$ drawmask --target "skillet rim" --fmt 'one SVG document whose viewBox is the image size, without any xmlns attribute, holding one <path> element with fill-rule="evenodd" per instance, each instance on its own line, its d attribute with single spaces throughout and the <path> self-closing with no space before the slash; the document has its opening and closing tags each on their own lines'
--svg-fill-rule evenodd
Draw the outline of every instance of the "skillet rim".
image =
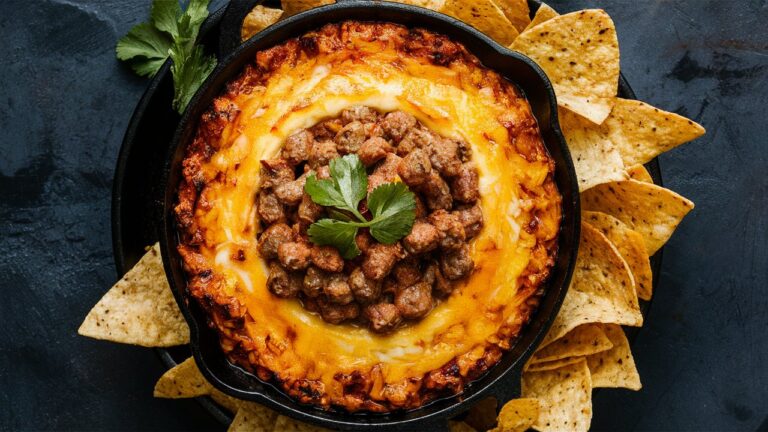
<svg viewBox="0 0 768 432">
<path fill-rule="evenodd" d="M 504 48 L 476 30 L 459 21 L 433 11 L 407 5 L 360 0 L 351 0 L 314 9 L 293 16 L 272 26 L 240 46 L 224 58 L 194 96 L 179 123 L 166 157 L 162 183 L 165 193 L 161 218 L 161 246 L 164 264 L 175 297 L 190 327 L 191 337 L 190 345 L 201 372 L 219 390 L 242 399 L 255 400 L 289 416 L 320 425 L 347 429 L 367 426 L 371 428 L 412 427 L 425 422 L 445 419 L 467 409 L 480 399 L 493 395 L 505 401 L 519 392 L 519 383 L 501 382 L 521 375 L 524 362 L 535 350 L 557 314 L 568 287 L 577 252 L 580 220 L 578 185 L 569 152 L 559 128 L 554 92 L 545 74 L 535 63 L 523 55 Z M 410 19 L 431 18 L 432 24 L 416 24 L 440 34 L 447 32 L 433 29 L 434 21 L 442 21 L 442 25 L 454 28 L 453 33 L 465 33 L 462 38 L 450 33 L 449 38 L 459 41 L 487 67 L 500 73 L 523 90 L 533 109 L 529 92 L 519 82 L 497 68 L 488 65 L 487 57 L 493 55 L 519 62 L 535 74 L 543 86 L 546 94 L 544 103 L 549 107 L 548 119 L 534 114 L 542 131 L 542 137 L 549 152 L 553 154 L 552 141 L 563 160 L 556 163 L 556 179 L 563 201 L 563 214 L 556 265 L 565 265 L 562 281 L 555 286 L 551 280 L 547 281 L 547 292 L 543 295 L 539 306 L 521 332 L 517 342 L 486 374 L 471 382 L 463 393 L 427 404 L 405 413 L 407 418 L 385 419 L 400 416 L 398 412 L 366 415 L 319 411 L 293 401 L 276 401 L 272 390 L 283 393 L 270 385 L 263 386 L 268 391 L 237 388 L 224 381 L 211 370 L 207 357 L 201 348 L 201 323 L 192 310 L 195 306 L 182 291 L 186 290 L 186 283 L 181 283 L 179 258 L 175 248 L 175 216 L 173 206 L 176 195 L 180 156 L 184 148 L 181 144 L 196 128 L 199 117 L 225 84 L 231 80 L 242 68 L 249 52 L 253 53 L 261 48 L 252 48 L 264 40 L 278 39 L 272 43 L 264 42 L 264 49 L 327 23 L 355 19 L 363 21 L 385 21 L 403 24 L 402 20 L 345 18 L 337 19 L 323 19 L 335 11 L 347 11 L 362 7 L 382 11 L 410 15 Z M 460 399 L 423 416 L 414 415 L 447 399 Z M 471 40 L 492 52 L 481 54 L 464 39 Z M 297 31 L 301 24 L 312 19 L 323 21 Z M 519 346 L 519 341 L 533 331 L 533 335 L 525 346 Z M 542 307 L 551 297 L 548 314 L 541 316 Z M 503 360 L 515 351 L 520 351 L 512 362 Z M 543 125 L 548 125 L 546 132 L 553 135 L 547 139 Z M 563 228 L 567 222 L 570 232 L 565 233 Z M 572 243 L 562 248 L 566 238 Z M 569 180 L 563 185 L 563 174 Z M 289 35 L 278 35 L 287 31 Z"/>
</svg>

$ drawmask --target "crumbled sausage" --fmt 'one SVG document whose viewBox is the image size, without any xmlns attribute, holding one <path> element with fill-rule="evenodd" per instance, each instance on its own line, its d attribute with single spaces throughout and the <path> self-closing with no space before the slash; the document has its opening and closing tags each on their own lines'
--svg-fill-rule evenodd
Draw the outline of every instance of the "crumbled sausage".
<svg viewBox="0 0 768 432">
<path fill-rule="evenodd" d="M 267 286 L 270 291 L 271 292 L 279 297 L 285 298 L 294 297 L 301 291 L 302 281 L 301 276 L 295 273 L 289 273 L 278 263 L 273 261 L 269 263 L 269 275 L 267 281 Z"/>
<path fill-rule="evenodd" d="M 453 206 L 453 201 L 449 186 L 438 173 L 432 172 L 429 178 L 420 188 L 425 196 L 427 206 L 430 210 L 449 209 Z"/>
<path fill-rule="evenodd" d="M 421 280 L 422 275 L 417 262 L 412 259 L 407 259 L 397 263 L 393 268 L 392 273 L 399 286 L 403 287 L 415 284 Z"/>
<path fill-rule="evenodd" d="M 440 256 L 440 268 L 444 276 L 450 280 L 457 280 L 470 274 L 474 267 L 474 263 L 470 255 L 469 247 L 465 242 L 459 249 L 446 252 Z"/>
<path fill-rule="evenodd" d="M 318 220 L 323 213 L 323 207 L 315 203 L 307 193 L 304 193 L 298 208 L 298 218 L 301 223 L 308 225 Z"/>
<path fill-rule="evenodd" d="M 275 186 L 274 189 L 275 194 L 282 203 L 286 205 L 293 206 L 299 204 L 304 193 L 304 187 L 306 182 L 307 174 L 305 173 L 297 179 L 293 181 L 283 183 Z"/>
<path fill-rule="evenodd" d="M 463 203 L 474 203 L 480 197 L 479 188 L 479 182 L 477 170 L 471 163 L 464 163 L 461 167 L 456 177 L 452 178 L 450 187 L 454 200 Z"/>
<path fill-rule="evenodd" d="M 381 280 L 391 271 L 397 261 L 402 257 L 403 253 L 402 248 L 399 243 L 387 245 L 386 244 L 376 243 L 369 247 L 366 253 L 362 266 L 363 271 L 366 277 L 373 280 Z"/>
<path fill-rule="evenodd" d="M 313 264 L 324 271 L 331 272 L 339 272 L 343 270 L 344 266 L 344 261 L 339 252 L 335 247 L 329 246 L 313 246 L 311 250 L 311 259 Z"/>
<path fill-rule="evenodd" d="M 381 282 L 366 278 L 362 270 L 358 266 L 350 274 L 348 282 L 355 298 L 359 303 L 364 304 L 370 303 L 374 301 L 379 297 L 381 290 Z"/>
<path fill-rule="evenodd" d="M 457 145 L 458 154 L 461 161 L 466 163 L 470 161 L 472 156 L 472 151 L 470 145 L 466 141 L 462 140 L 456 141 Z"/>
<path fill-rule="evenodd" d="M 323 141 L 333 139 L 343 126 L 341 119 L 336 118 L 323 121 L 310 128 L 310 132 L 313 134 L 315 141 Z"/>
<path fill-rule="evenodd" d="M 260 255 L 267 260 L 277 258 L 277 250 L 281 243 L 292 241 L 294 236 L 290 227 L 284 223 L 276 223 L 271 225 L 260 235 L 258 243 L 258 250 Z"/>
<path fill-rule="evenodd" d="M 379 137 L 373 137 L 366 140 L 361 146 L 358 152 L 358 155 L 362 163 L 366 166 L 370 166 L 374 164 L 385 157 L 386 157 L 387 153 L 392 153 L 394 150 L 390 144 L 383 138 Z"/>
<path fill-rule="evenodd" d="M 393 303 L 379 303 L 365 307 L 364 314 L 369 323 L 369 327 L 375 332 L 380 333 L 386 333 L 392 331 L 399 325 L 402 320 L 402 318 L 398 309 Z"/>
<path fill-rule="evenodd" d="M 262 168 L 260 173 L 261 188 L 270 188 L 280 184 L 294 180 L 294 169 L 283 159 L 273 159 L 269 160 L 262 160 L 261 162 Z"/>
<path fill-rule="evenodd" d="M 354 121 L 358 121 L 366 123 L 371 122 L 376 122 L 379 117 L 379 113 L 375 110 L 369 107 L 360 105 L 356 105 L 342 111 L 341 116 L 341 120 L 345 125 Z"/>
<path fill-rule="evenodd" d="M 287 137 L 282 150 L 281 155 L 289 164 L 294 166 L 309 158 L 309 153 L 314 141 L 314 137 L 310 131 L 306 129 L 303 129 Z"/>
<path fill-rule="evenodd" d="M 330 161 L 340 156 L 335 142 L 331 140 L 323 140 L 315 143 L 310 150 L 308 158 L 308 164 L 313 170 L 325 165 L 328 165 Z"/>
<path fill-rule="evenodd" d="M 402 316 L 407 319 L 417 319 L 426 315 L 432 308 L 432 297 L 431 293 L 432 287 L 428 284 L 424 282 L 420 282 L 399 290 L 395 296 L 395 305 Z"/>
<path fill-rule="evenodd" d="M 388 153 L 385 158 L 374 170 L 368 179 L 368 193 L 382 184 L 395 181 L 397 176 L 397 169 L 400 162 L 401 158 L 392 153 Z"/>
<path fill-rule="evenodd" d="M 381 122 L 381 125 L 387 137 L 388 137 L 394 141 L 399 143 L 409 130 L 413 129 L 416 125 L 416 119 L 411 115 L 401 111 L 395 111 L 387 114 Z"/>
<path fill-rule="evenodd" d="M 286 269 L 294 271 L 303 270 L 309 266 L 310 262 L 311 250 L 309 246 L 302 242 L 287 242 L 281 244 L 278 248 L 278 257 L 281 263 Z"/>
<path fill-rule="evenodd" d="M 411 231 L 402 241 L 404 247 L 410 254 L 422 254 L 436 249 L 440 240 L 440 235 L 437 229 L 431 224 L 425 221 L 419 220 L 415 221 Z"/>
<path fill-rule="evenodd" d="M 404 156 L 418 148 L 424 148 L 433 142 L 438 139 L 433 133 L 427 130 L 415 128 L 409 131 L 398 144 L 396 151 L 399 156 Z"/>
<path fill-rule="evenodd" d="M 320 307 L 317 298 L 302 297 L 301 302 L 304 307 L 307 311 L 312 312 L 319 313 L 320 311 Z"/>
<path fill-rule="evenodd" d="M 328 165 L 324 165 L 319 167 L 316 169 L 316 174 L 318 179 L 326 179 L 330 178 L 330 169 Z"/>
<path fill-rule="evenodd" d="M 449 250 L 457 249 L 465 244 L 466 236 L 463 225 L 457 215 L 443 210 L 439 210 L 432 214 L 429 218 L 430 223 L 435 226 L 438 232 L 440 240 L 439 244 L 442 249 Z"/>
<path fill-rule="evenodd" d="M 364 132 L 367 140 L 371 138 L 376 137 L 386 138 L 385 133 L 383 129 L 379 123 L 363 123 Z M 394 153 L 394 148 L 393 151 Z"/>
<path fill-rule="evenodd" d="M 323 290 L 329 301 L 338 304 L 347 304 L 353 301 L 354 297 L 346 276 L 342 274 L 335 274 L 331 275 L 327 284 Z"/>
<path fill-rule="evenodd" d="M 458 144 L 454 141 L 450 139 L 442 139 L 435 141 L 425 148 L 429 152 L 430 161 L 434 169 L 440 172 L 442 176 L 451 177 L 457 175 L 461 166 L 461 161 L 458 152 Z"/>
<path fill-rule="evenodd" d="M 322 318 L 327 322 L 334 324 L 339 324 L 343 322 L 357 318 L 360 312 L 359 305 L 353 302 L 346 304 L 336 304 L 320 298 L 318 302 Z"/>
<path fill-rule="evenodd" d="M 260 219 L 267 224 L 271 224 L 279 221 L 283 221 L 286 219 L 285 210 L 282 204 L 274 193 L 263 188 L 258 195 L 258 204 L 257 209 Z"/>
<path fill-rule="evenodd" d="M 356 153 L 360 148 L 360 147 L 366 139 L 366 134 L 362 123 L 358 121 L 353 121 L 342 128 L 336 136 L 334 140 L 337 144 L 337 150 L 342 154 Z"/>
<path fill-rule="evenodd" d="M 294 234 L 294 241 L 298 242 L 302 242 L 308 245 L 309 239 L 306 230 L 307 227 L 299 222 L 297 222 L 293 224 L 292 223 L 291 227 Z"/>
<path fill-rule="evenodd" d="M 322 293 L 324 286 L 326 286 L 328 282 L 328 275 L 324 272 L 316 267 L 310 266 L 307 270 L 303 280 L 302 291 L 308 298 L 316 298 Z"/>
<path fill-rule="evenodd" d="M 429 179 L 432 168 L 429 157 L 425 151 L 421 149 L 416 149 L 404 157 L 398 164 L 398 174 L 408 186 L 418 186 L 423 184 Z"/>
<path fill-rule="evenodd" d="M 394 298 L 394 295 L 399 287 L 397 280 L 391 274 L 383 280 L 382 285 L 382 293 L 389 297 Z"/>
<path fill-rule="evenodd" d="M 422 199 L 417 195 L 415 197 L 415 217 L 418 218 L 422 218 L 427 216 L 428 212 L 428 210 Z"/>
<path fill-rule="evenodd" d="M 367 230 L 359 230 L 355 238 L 356 245 L 361 252 L 365 253 L 375 240 L 373 238 Z"/>
<path fill-rule="evenodd" d="M 456 286 L 444 277 L 437 262 L 432 261 L 427 267 L 424 273 L 424 281 L 431 285 L 434 293 L 438 296 L 443 298 L 449 296 Z"/>
<path fill-rule="evenodd" d="M 467 239 L 475 237 L 479 233 L 483 226 L 483 214 L 481 209 L 477 204 L 472 206 L 464 206 L 457 209 L 452 213 L 456 214 L 464 227 Z"/>
<path fill-rule="evenodd" d="M 319 313 L 326 322 L 339 323 L 363 317 L 372 331 L 383 333 L 396 329 L 403 319 L 420 319 L 434 307 L 435 299 L 448 297 L 457 285 L 453 282 L 470 274 L 474 267 L 466 241 L 479 233 L 483 225 L 483 214 L 479 204 L 479 181 L 477 171 L 471 163 L 471 149 L 467 142 L 443 137 L 427 129 L 412 116 L 400 111 L 383 115 L 370 107 L 355 106 L 343 111 L 340 117 L 323 121 L 308 129 L 300 130 L 287 138 L 279 158 L 262 161 L 261 188 L 257 196 L 257 214 L 266 229 L 258 237 L 258 252 L 267 261 L 270 272 L 267 283 L 270 291 L 281 297 L 299 297 L 305 309 Z M 381 184 L 400 180 L 414 191 L 416 220 L 410 232 L 400 242 L 390 245 L 378 243 L 365 228 L 359 229 L 354 241 L 363 254 L 359 258 L 346 262 L 335 247 L 310 244 L 307 228 L 323 216 L 325 209 L 314 202 L 303 189 L 308 176 L 314 171 L 319 179 L 330 178 L 329 162 L 341 155 L 355 153 L 371 173 L 368 177 L 368 193 Z M 369 211 L 364 199 L 358 208 L 364 215 Z"/>
</svg>

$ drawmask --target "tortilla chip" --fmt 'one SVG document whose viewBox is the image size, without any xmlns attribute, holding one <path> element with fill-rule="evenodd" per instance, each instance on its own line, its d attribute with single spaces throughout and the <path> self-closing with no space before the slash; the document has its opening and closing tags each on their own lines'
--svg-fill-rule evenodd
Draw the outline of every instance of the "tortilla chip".
<svg viewBox="0 0 768 432">
<path fill-rule="evenodd" d="M 545 3 L 541 3 L 534 16 L 534 17 L 526 28 L 525 31 L 540 24 L 559 15 L 555 10 Z"/>
<path fill-rule="evenodd" d="M 206 380 L 200 372 L 192 356 L 190 358 L 172 368 L 164 373 L 157 382 L 154 389 L 154 397 L 161 398 L 189 398 L 201 396 L 209 394 L 212 387 L 210 383 Z"/>
<path fill-rule="evenodd" d="M 160 253 L 159 244 L 156 243 L 124 277 L 114 285 L 90 311 L 78 330 L 80 335 L 99 339 L 148 347 L 168 347 L 189 343 L 189 328 L 177 305 L 167 281 Z"/>
<path fill-rule="evenodd" d="M 631 180 L 627 180 L 599 185 L 582 193 L 581 198 L 582 209 L 589 211 L 599 211 L 615 217 L 643 236 L 648 254 L 652 255 L 662 247 L 671 236 L 683 217 L 694 208 L 693 202 L 670 190 L 653 184 Z"/>
<path fill-rule="evenodd" d="M 537 351 L 529 362 L 535 364 L 574 357 L 589 355 L 604 351 L 610 349 L 612 345 L 601 326 L 596 324 L 584 324 L 575 328 L 560 338 Z"/>
<path fill-rule="evenodd" d="M 446 0 L 389 0 L 398 3 L 406 4 L 420 7 L 432 10 L 437 11 L 441 10 L 445 4 Z"/>
<path fill-rule="evenodd" d="M 214 401 L 232 413 L 237 413 L 240 408 L 243 404 L 247 404 L 248 402 L 232 397 L 214 388 L 211 388 L 209 395 Z"/>
<path fill-rule="evenodd" d="M 516 38 L 519 33 L 517 29 L 512 25 L 503 12 L 492 0 L 474 0 L 470 2 L 463 0 L 446 0 L 444 5 L 439 12 L 456 18 L 484 33 L 488 36 L 505 46 L 509 44 Z"/>
<path fill-rule="evenodd" d="M 528 363 L 525 367 L 524 371 L 529 371 L 534 372 L 552 370 L 558 369 L 568 365 L 574 364 L 584 359 L 584 356 L 575 356 L 551 361 L 532 364 Z"/>
<path fill-rule="evenodd" d="M 296 432 L 330 432 L 329 429 L 311 425 L 301 422 L 285 416 L 279 415 L 273 429 L 274 432 L 283 432 L 287 431 Z"/>
<path fill-rule="evenodd" d="M 583 221 L 578 255 L 570 287 L 560 310 L 540 347 L 542 348 L 565 335 L 577 326 L 588 323 L 611 323 L 635 326 L 641 326 L 643 319 L 639 306 L 632 276 L 626 263 L 616 249 L 605 236 L 596 229 Z"/>
<path fill-rule="evenodd" d="M 504 405 L 498 416 L 498 426 L 489 432 L 525 432 L 530 428 L 539 417 L 540 407 L 538 399 L 532 398 L 521 398 L 511 400 Z"/>
<path fill-rule="evenodd" d="M 502 11 L 511 24 L 516 28 L 518 32 L 522 32 L 531 22 L 530 16 L 530 12 L 527 0 L 493 0 Z"/>
<path fill-rule="evenodd" d="M 603 98 L 595 96 L 585 96 L 569 94 L 559 90 L 557 86 L 554 86 L 557 97 L 557 101 L 558 105 L 572 112 L 576 113 L 595 124 L 600 125 L 608 116 L 613 108 L 614 98 Z"/>
<path fill-rule="evenodd" d="M 245 41 L 264 29 L 278 21 L 283 14 L 283 11 L 279 9 L 265 7 L 261 5 L 256 5 L 244 19 L 241 30 L 241 37 L 242 41 Z"/>
<path fill-rule="evenodd" d="M 636 368 L 635 364 L 626 335 L 620 325 L 604 325 L 604 330 L 613 344 L 613 349 L 586 357 L 591 376 L 593 387 L 627 388 L 633 390 L 638 390 L 642 387 L 639 374 Z"/>
<path fill-rule="evenodd" d="M 591 400 L 592 388 L 590 373 L 585 360 L 581 359 L 579 362 L 562 368 L 548 371 L 523 373 L 522 382 L 522 397 L 539 399 L 540 407 L 539 415 L 532 427 L 542 432 L 555 431 L 588 431 L 592 416 L 592 404 Z"/>
<path fill-rule="evenodd" d="M 642 165 L 635 165 L 628 168 L 627 172 L 630 178 L 631 179 L 643 182 L 654 183 L 653 179 L 651 175 L 647 169 Z"/>
<path fill-rule="evenodd" d="M 641 101 L 616 98 L 613 109 L 605 122 L 610 138 L 617 146 L 627 166 L 647 163 L 658 155 L 703 135 L 706 131 L 702 126 L 682 116 L 661 110 Z"/>
<path fill-rule="evenodd" d="M 539 64 L 547 75 L 555 88 L 558 104 L 567 108 L 597 124 L 602 124 L 610 112 L 614 96 L 617 94 L 619 74 L 619 51 L 615 28 L 610 16 L 602 10 L 590 9 L 557 16 L 526 30 L 509 47 L 526 55 Z"/>
<path fill-rule="evenodd" d="M 229 427 L 227 432 L 269 432 L 273 430 L 275 426 L 277 418 L 277 413 L 255 403 L 251 403 L 242 406 L 237 412 L 235 417 Z"/>
<path fill-rule="evenodd" d="M 281 0 L 281 7 L 284 13 L 283 17 L 287 17 L 310 9 L 326 5 L 335 3 L 335 0 Z"/>
<path fill-rule="evenodd" d="M 627 263 L 634 278 L 638 297 L 644 300 L 650 300 L 652 293 L 652 273 L 650 265 L 650 259 L 642 235 L 631 229 L 625 224 L 614 217 L 604 213 L 598 212 L 585 211 L 581 214 L 583 220 L 602 232 L 616 248 Z"/>
<path fill-rule="evenodd" d="M 583 191 L 596 185 L 613 181 L 624 180 L 628 178 L 621 155 L 609 138 L 603 133 L 602 129 L 580 116 L 563 109 L 558 110 L 560 126 L 572 157 L 579 184 L 579 190 Z"/>
</svg>

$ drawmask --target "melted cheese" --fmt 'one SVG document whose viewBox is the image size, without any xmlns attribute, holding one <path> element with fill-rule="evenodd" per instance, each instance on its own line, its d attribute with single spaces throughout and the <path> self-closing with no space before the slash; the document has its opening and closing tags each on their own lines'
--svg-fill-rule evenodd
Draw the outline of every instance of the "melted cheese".
<svg viewBox="0 0 768 432">
<path fill-rule="evenodd" d="M 393 60 L 391 52 L 378 53 L 370 53 L 363 61 L 340 57 L 315 58 L 274 74 L 264 87 L 236 97 L 233 102 L 242 110 L 236 120 L 228 125 L 224 135 L 229 138 L 204 170 L 210 173 L 224 172 L 231 181 L 211 182 L 207 196 L 214 202 L 210 210 L 197 212 L 198 223 L 204 226 L 207 246 L 202 251 L 217 271 L 233 282 L 235 291 L 248 310 L 247 332 L 259 348 L 259 363 L 283 376 L 322 380 L 329 387 L 335 386 L 334 373 L 366 370 L 380 364 L 385 383 L 393 383 L 437 369 L 453 358 L 468 353 L 479 356 L 486 341 L 494 340 L 502 322 L 513 322 L 518 309 L 518 277 L 528 264 L 530 252 L 537 240 L 519 228 L 528 222 L 530 215 L 521 209 L 521 182 L 533 189 L 542 183 L 548 172 L 547 164 L 527 162 L 514 151 L 508 133 L 498 119 L 510 109 L 494 100 L 489 89 L 466 85 L 457 71 L 404 58 Z M 466 140 L 471 145 L 480 176 L 481 204 L 485 218 L 485 227 L 471 245 L 476 269 L 472 276 L 423 320 L 387 336 L 375 334 L 364 328 L 330 324 L 304 309 L 297 301 L 277 298 L 266 289 L 267 270 L 257 254 L 254 203 L 259 181 L 260 160 L 276 157 L 287 136 L 301 128 L 307 128 L 324 119 L 335 117 L 352 105 L 368 105 L 384 112 L 403 109 L 438 134 Z M 248 258 L 243 262 L 230 259 L 241 248 Z"/>
</svg>

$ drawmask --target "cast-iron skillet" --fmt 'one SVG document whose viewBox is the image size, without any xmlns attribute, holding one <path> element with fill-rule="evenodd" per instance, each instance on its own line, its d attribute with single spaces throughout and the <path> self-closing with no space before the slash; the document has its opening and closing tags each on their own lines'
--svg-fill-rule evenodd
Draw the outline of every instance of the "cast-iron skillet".
<svg viewBox="0 0 768 432">
<path fill-rule="evenodd" d="M 191 101 L 179 124 L 168 155 L 164 175 L 164 196 L 160 239 L 165 267 L 173 292 L 190 327 L 192 352 L 201 371 L 216 388 L 235 397 L 259 402 L 285 415 L 307 422 L 334 429 L 417 430 L 445 430 L 447 419 L 468 410 L 474 403 L 489 396 L 503 402 L 519 395 L 522 367 L 545 334 L 558 311 L 568 287 L 578 248 L 580 218 L 578 186 L 572 162 L 558 124 L 554 91 L 546 76 L 534 62 L 497 44 L 485 35 L 455 19 L 425 9 L 401 4 L 364 0 L 344 0 L 335 4 L 307 11 L 275 24 L 242 45 L 232 41 L 219 40 L 223 51 L 236 46 L 221 62 Z M 446 35 L 463 44 L 486 66 L 500 73 L 517 85 L 525 94 L 539 125 L 545 143 L 556 164 L 555 179 L 563 198 L 563 213 L 557 258 L 538 309 L 513 346 L 484 376 L 468 385 L 462 394 L 438 400 L 414 410 L 381 414 L 352 414 L 341 411 L 326 411 L 298 403 L 275 387 L 230 364 L 220 348 L 217 333 L 206 325 L 208 317 L 195 301 L 188 301 L 185 278 L 180 257 L 176 251 L 177 237 L 174 209 L 185 147 L 194 136 L 199 118 L 228 82 L 239 74 L 245 65 L 253 60 L 256 52 L 330 23 L 344 20 L 383 21 L 424 28 Z"/>
</svg>

